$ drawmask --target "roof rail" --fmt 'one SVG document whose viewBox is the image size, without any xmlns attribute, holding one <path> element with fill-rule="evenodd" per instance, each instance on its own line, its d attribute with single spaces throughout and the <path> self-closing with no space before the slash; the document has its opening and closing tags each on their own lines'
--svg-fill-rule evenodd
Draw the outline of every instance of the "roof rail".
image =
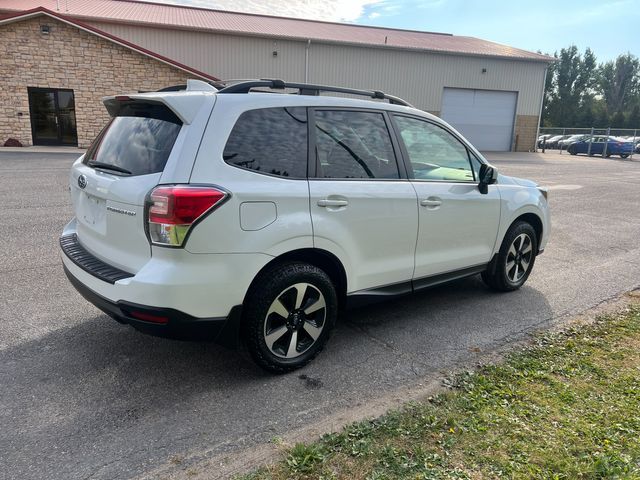
<svg viewBox="0 0 640 480">
<path fill-rule="evenodd" d="M 300 95 L 319 95 L 320 92 L 332 92 L 364 96 L 376 99 L 387 100 L 392 104 L 394 104 L 412 107 L 412 105 L 401 98 L 386 94 L 380 91 L 363 90 L 332 86 L 320 85 L 304 83 L 286 82 L 282 80 L 274 79 L 260 79 L 240 82 L 220 89 L 218 93 L 249 93 L 251 89 L 256 88 L 286 89 L 284 88 L 298 89 Z"/>
</svg>

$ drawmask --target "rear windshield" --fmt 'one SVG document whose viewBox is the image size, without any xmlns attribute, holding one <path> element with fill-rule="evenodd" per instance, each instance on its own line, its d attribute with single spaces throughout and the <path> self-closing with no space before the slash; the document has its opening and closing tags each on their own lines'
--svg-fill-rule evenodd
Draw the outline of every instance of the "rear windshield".
<svg viewBox="0 0 640 480">
<path fill-rule="evenodd" d="M 182 123 L 173 112 L 163 105 L 134 102 L 122 105 L 118 113 L 103 130 L 98 136 L 86 153 L 84 163 L 95 168 L 106 170 L 117 174 L 128 175 L 141 175 L 162 172 L 165 166 L 181 127 Z"/>
</svg>

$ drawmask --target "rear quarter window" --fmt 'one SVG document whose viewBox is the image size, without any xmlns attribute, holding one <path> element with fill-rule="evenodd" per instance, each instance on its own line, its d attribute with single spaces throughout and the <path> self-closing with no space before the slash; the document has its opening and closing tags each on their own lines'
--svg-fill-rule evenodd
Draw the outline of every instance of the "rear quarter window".
<svg viewBox="0 0 640 480">
<path fill-rule="evenodd" d="M 230 135 L 223 152 L 223 158 L 227 164 L 261 173 L 293 178 L 306 178 L 307 172 L 307 153 L 308 143 L 306 107 L 291 107 L 289 108 L 271 108 L 252 110 L 243 113 L 237 121 Z"/>
<path fill-rule="evenodd" d="M 84 163 L 90 166 L 121 174 L 132 175 L 143 175 L 162 172 L 183 124 L 176 115 L 164 105 L 134 102 L 122 106 L 117 114 L 101 132 L 86 153 Z"/>
</svg>

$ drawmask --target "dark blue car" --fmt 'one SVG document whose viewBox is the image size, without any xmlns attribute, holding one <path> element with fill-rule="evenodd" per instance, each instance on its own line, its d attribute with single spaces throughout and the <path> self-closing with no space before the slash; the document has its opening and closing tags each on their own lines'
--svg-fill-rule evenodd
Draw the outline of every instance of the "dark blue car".
<svg viewBox="0 0 640 480">
<path fill-rule="evenodd" d="M 591 143 L 591 148 L 590 153 L 593 155 L 602 155 L 605 144 L 607 145 L 606 156 L 609 157 L 612 155 L 618 155 L 622 158 L 626 158 L 633 152 L 634 146 L 632 142 L 628 142 L 622 139 L 616 137 L 598 136 L 593 136 L 591 139 L 587 138 L 585 140 L 574 142 L 566 149 L 572 156 L 580 153 L 587 154 L 589 151 L 589 146 Z"/>
</svg>

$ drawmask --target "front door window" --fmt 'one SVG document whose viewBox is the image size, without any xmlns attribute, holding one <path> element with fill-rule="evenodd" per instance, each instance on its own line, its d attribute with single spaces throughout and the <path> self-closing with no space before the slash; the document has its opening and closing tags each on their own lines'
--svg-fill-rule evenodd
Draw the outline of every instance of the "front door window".
<svg viewBox="0 0 640 480">
<path fill-rule="evenodd" d="M 40 88 L 29 87 L 28 91 L 33 143 L 35 145 L 77 145 L 77 136 L 74 95 L 73 90 Z"/>
</svg>

